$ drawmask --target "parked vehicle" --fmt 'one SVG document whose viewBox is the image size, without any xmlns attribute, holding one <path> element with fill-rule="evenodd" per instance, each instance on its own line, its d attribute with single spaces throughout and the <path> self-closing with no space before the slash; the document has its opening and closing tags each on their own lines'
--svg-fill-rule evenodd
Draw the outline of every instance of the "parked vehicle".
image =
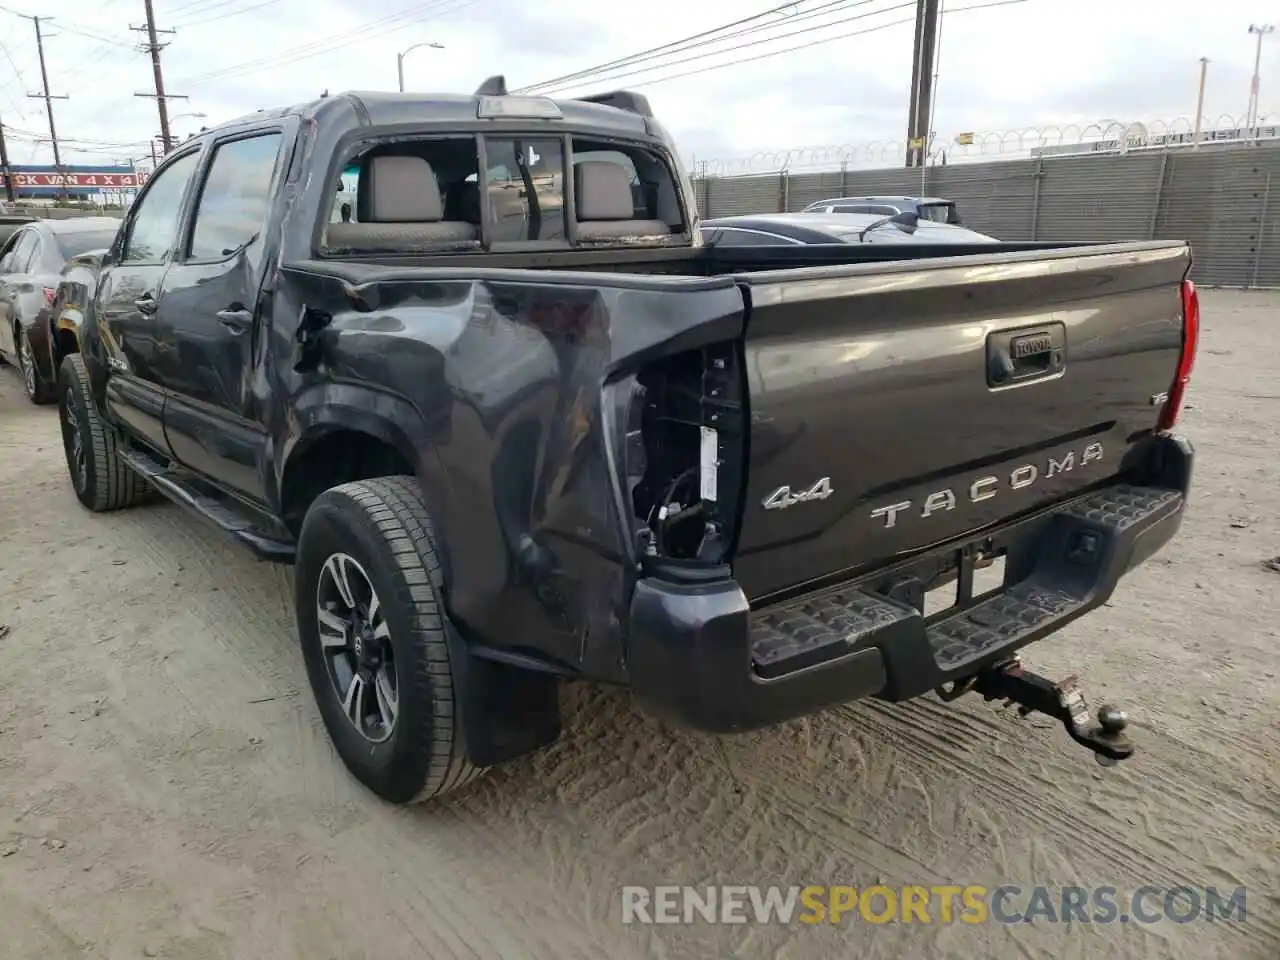
<svg viewBox="0 0 1280 960">
<path fill-rule="evenodd" d="M 26 224 L 33 222 L 37 218 L 13 213 L 4 204 L 4 209 L 0 211 L 0 243 L 6 241 L 19 229 Z"/>
<path fill-rule="evenodd" d="M 851 213 L 890 216 L 898 213 L 913 212 L 922 220 L 960 226 L 961 221 L 956 203 L 950 200 L 931 197 L 908 197 L 877 196 L 873 197 L 850 197 L 830 198 L 818 201 L 805 207 L 803 213 Z"/>
<path fill-rule="evenodd" d="M 913 212 L 887 214 L 845 213 L 815 214 L 805 212 L 723 217 L 700 221 L 699 228 L 705 242 L 719 246 L 749 246 L 775 244 L 867 243 L 964 244 L 982 244 L 996 242 L 995 238 L 950 224 L 918 219 Z"/>
<path fill-rule="evenodd" d="M 50 364 L 49 319 L 61 273 L 68 259 L 95 247 L 106 247 L 116 234 L 121 221 L 108 217 L 86 217 L 69 219 L 31 221 L 14 232 L 0 250 L 0 358 L 20 366 L 25 390 L 32 403 L 50 403 L 54 398 L 55 371 Z"/>
<path fill-rule="evenodd" d="M 264 559 L 294 563 L 299 642 L 320 714 L 343 762 L 369 788 L 397 803 L 441 795 L 488 767 L 548 744 L 560 735 L 559 683 L 577 678 L 629 685 L 650 710 L 706 730 L 735 732 L 863 697 L 901 701 L 933 691 L 1001 696 L 1053 716 L 1100 758 L 1118 760 L 1132 752 L 1116 710 L 1091 720 L 1077 691 L 1022 671 L 1016 653 L 1108 600 L 1121 576 L 1166 544 L 1180 524 L 1193 460 L 1190 444 L 1173 434 L 1195 351 L 1199 311 L 1185 242 L 1073 245 L 990 243 L 963 256 L 905 243 L 709 247 L 701 241 L 689 180 L 643 96 L 623 92 L 564 101 L 511 96 L 497 77 L 472 97 L 349 93 L 239 119 L 181 143 L 140 191 L 89 290 L 76 352 L 60 356 L 60 414 L 68 467 L 78 500 L 95 512 L 135 505 L 153 488 L 201 515 Z M 334 194 L 342 170 L 357 182 L 352 220 L 332 222 Z M 1005 576 L 982 595 L 974 583 L 1003 564 Z M 926 607 L 945 589 L 953 602 L 943 613 Z"/>
</svg>

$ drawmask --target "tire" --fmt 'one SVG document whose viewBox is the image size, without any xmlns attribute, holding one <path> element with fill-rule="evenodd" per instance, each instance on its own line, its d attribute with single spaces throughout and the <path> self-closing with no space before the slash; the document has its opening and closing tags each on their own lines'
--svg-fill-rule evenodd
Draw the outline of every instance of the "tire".
<svg viewBox="0 0 1280 960">
<path fill-rule="evenodd" d="M 18 366 L 23 378 L 24 391 L 32 403 L 38 405 L 46 405 L 55 401 L 56 395 L 53 386 L 44 381 L 39 372 L 29 334 L 29 328 L 23 325 L 16 325 L 15 331 L 18 353 Z"/>
<path fill-rule="evenodd" d="M 433 531 L 416 480 L 410 477 L 387 477 L 339 485 L 321 494 L 306 513 L 298 541 L 295 566 L 295 607 L 303 656 L 315 699 L 328 734 L 344 764 L 357 779 L 385 800 L 399 804 L 425 801 L 462 787 L 485 771 L 465 758 L 459 703 L 456 698 Z M 352 607 L 359 613 L 338 631 L 333 617 L 346 616 Z M 378 615 L 366 616 L 371 593 L 377 597 Z M 347 591 L 340 589 L 335 571 L 344 569 Z M 360 695 L 351 694 L 360 675 Z"/>
<path fill-rule="evenodd" d="M 101 419 L 92 394 L 87 370 L 81 355 L 73 354 L 64 358 L 59 371 L 58 396 L 62 439 L 69 472 L 77 498 L 92 512 L 105 512 L 127 507 L 150 500 L 152 492 L 149 484 L 122 461 L 118 454 L 118 436 L 115 429 Z"/>
</svg>

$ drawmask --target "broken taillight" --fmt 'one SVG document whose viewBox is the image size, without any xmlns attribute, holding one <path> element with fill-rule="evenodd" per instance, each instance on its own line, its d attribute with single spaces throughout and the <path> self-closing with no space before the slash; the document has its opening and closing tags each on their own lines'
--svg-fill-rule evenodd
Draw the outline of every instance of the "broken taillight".
<svg viewBox="0 0 1280 960">
<path fill-rule="evenodd" d="M 1198 345 L 1200 322 L 1200 308 L 1198 292 L 1194 282 L 1190 280 L 1183 280 L 1181 291 L 1183 321 L 1182 346 L 1176 374 L 1163 406 L 1157 426 L 1157 430 L 1170 430 L 1176 425 L 1183 407 L 1186 390 L 1191 377 Z"/>
<path fill-rule="evenodd" d="M 42 290 L 47 307 L 52 307 L 56 300 L 57 296 L 57 290 L 53 288 L 47 288 L 47 287 Z"/>
</svg>

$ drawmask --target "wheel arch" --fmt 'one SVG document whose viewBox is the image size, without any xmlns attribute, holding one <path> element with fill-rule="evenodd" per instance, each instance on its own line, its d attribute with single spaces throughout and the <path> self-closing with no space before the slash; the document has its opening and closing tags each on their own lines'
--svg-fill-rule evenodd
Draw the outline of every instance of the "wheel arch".
<svg viewBox="0 0 1280 960">
<path fill-rule="evenodd" d="M 80 342 L 80 325 L 75 319 L 68 317 L 66 311 L 60 311 L 50 317 L 49 326 L 48 347 L 50 367 L 55 376 L 64 358 L 69 355 L 82 353 Z"/>
<path fill-rule="evenodd" d="M 417 479 L 437 533 L 436 544 L 447 586 L 450 570 L 448 544 L 448 486 L 434 442 L 429 438 L 426 422 L 409 401 L 383 390 L 347 384 L 325 384 L 300 396 L 293 405 L 289 434 L 281 445 L 276 481 L 280 517 L 296 536 L 309 504 L 324 490 L 341 483 L 403 473 L 411 474 Z"/>
</svg>

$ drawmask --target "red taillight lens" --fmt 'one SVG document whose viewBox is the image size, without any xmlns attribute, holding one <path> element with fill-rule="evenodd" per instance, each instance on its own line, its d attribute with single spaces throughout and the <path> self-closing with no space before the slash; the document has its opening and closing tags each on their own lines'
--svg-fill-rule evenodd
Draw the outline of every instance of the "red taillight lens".
<svg viewBox="0 0 1280 960">
<path fill-rule="evenodd" d="M 56 289 L 50 288 L 44 288 L 43 293 L 46 305 L 52 307 L 56 299 L 57 295 Z"/>
<path fill-rule="evenodd" d="M 1177 423 L 1184 403 L 1185 393 L 1191 377 L 1198 345 L 1200 321 L 1200 308 L 1198 292 L 1193 281 L 1184 279 L 1181 292 L 1183 315 L 1183 342 L 1176 375 L 1161 413 L 1157 426 L 1158 430 L 1169 430 Z"/>
</svg>

